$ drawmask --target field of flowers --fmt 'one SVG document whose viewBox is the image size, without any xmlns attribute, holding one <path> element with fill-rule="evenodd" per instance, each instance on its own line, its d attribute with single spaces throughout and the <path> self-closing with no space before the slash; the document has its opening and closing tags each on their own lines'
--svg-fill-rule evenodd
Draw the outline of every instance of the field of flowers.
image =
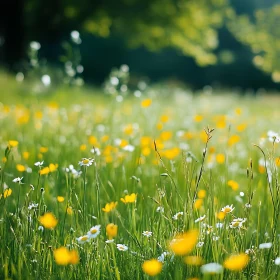
<svg viewBox="0 0 280 280">
<path fill-rule="evenodd" d="M 0 206 L 0 279 L 148 279 L 152 277 L 162 279 L 279 279 L 280 272 L 279 229 L 280 197 L 279 174 L 280 163 L 279 96 L 240 97 L 232 94 L 223 95 L 200 92 L 195 95 L 175 88 L 171 91 L 155 88 L 150 89 L 125 97 L 83 93 L 76 94 L 70 90 L 61 96 L 16 98 L 3 94 L 0 100 L 1 193 Z"/>
</svg>

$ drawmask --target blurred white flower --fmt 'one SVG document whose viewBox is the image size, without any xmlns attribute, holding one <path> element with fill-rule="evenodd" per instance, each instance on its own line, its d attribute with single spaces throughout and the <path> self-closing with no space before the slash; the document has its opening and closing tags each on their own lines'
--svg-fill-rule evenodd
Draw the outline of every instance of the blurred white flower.
<svg viewBox="0 0 280 280">
<path fill-rule="evenodd" d="M 223 266 L 217 263 L 207 263 L 209 264 L 202 265 L 201 268 L 201 272 L 204 274 L 219 274 L 223 272 Z"/>
</svg>

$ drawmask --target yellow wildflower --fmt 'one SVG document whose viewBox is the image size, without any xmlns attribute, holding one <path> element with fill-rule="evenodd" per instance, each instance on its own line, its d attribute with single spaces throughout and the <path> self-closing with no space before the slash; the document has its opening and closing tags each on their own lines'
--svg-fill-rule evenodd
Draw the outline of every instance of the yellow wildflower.
<svg viewBox="0 0 280 280">
<path fill-rule="evenodd" d="M 79 261 L 79 256 L 77 251 L 75 250 L 73 250 L 69 251 L 68 248 L 64 247 L 60 247 L 60 248 L 54 250 L 54 257 L 57 264 L 60 265 L 77 264 Z"/>
<path fill-rule="evenodd" d="M 122 202 L 126 204 L 127 203 L 134 203 L 136 200 L 136 196 L 138 196 L 134 193 L 133 193 L 129 195 L 127 195 L 123 198 L 120 199 Z"/>
<path fill-rule="evenodd" d="M 164 123 L 168 122 L 169 118 L 167 115 L 163 115 L 160 117 L 160 121 Z"/>
<path fill-rule="evenodd" d="M 236 108 L 235 111 L 236 116 L 237 115 L 241 115 L 242 113 L 242 109 L 240 108 Z"/>
<path fill-rule="evenodd" d="M 146 99 L 142 101 L 141 104 L 142 107 L 145 108 L 149 107 L 152 103 L 152 100 L 150 99 Z"/>
<path fill-rule="evenodd" d="M 233 255 L 228 258 L 224 261 L 224 267 L 230 270 L 235 271 L 240 271 L 244 269 L 247 265 L 249 261 L 249 257 L 247 254 L 243 253 L 242 253 L 238 255 Z"/>
<path fill-rule="evenodd" d="M 107 225 L 106 228 L 106 233 L 109 239 L 112 239 L 117 236 L 118 228 L 118 226 L 112 223 L 111 223 Z"/>
<path fill-rule="evenodd" d="M 217 163 L 222 164 L 225 162 L 225 155 L 223 154 L 218 154 L 217 153 L 216 158 Z"/>
<path fill-rule="evenodd" d="M 8 188 L 6 188 L 3 193 L 3 197 L 5 198 L 9 197 L 12 193 L 12 189 Z M 0 194 L 0 199 L 2 196 L 2 194 Z"/>
<path fill-rule="evenodd" d="M 24 172 L 26 170 L 25 166 L 21 164 L 17 164 L 16 167 L 16 169 L 20 172 Z"/>
<path fill-rule="evenodd" d="M 8 146 L 11 147 L 17 147 L 19 143 L 18 141 L 14 140 L 9 140 L 8 142 Z"/>
<path fill-rule="evenodd" d="M 244 124 L 237 125 L 236 130 L 237 128 L 237 131 L 241 132 L 245 130 L 247 126 L 248 125 L 244 123 Z"/>
<path fill-rule="evenodd" d="M 88 141 L 90 145 L 97 147 L 98 145 L 98 141 L 96 137 L 94 136 L 89 136 Z"/>
<path fill-rule="evenodd" d="M 125 126 L 123 130 L 126 135 L 132 135 L 134 131 L 133 125 L 131 124 L 127 124 L 129 125 Z"/>
<path fill-rule="evenodd" d="M 111 203 L 107 203 L 103 209 L 102 207 L 102 211 L 106 212 L 106 213 L 110 212 L 114 209 L 115 209 L 118 203 L 119 202 L 109 202 Z"/>
<path fill-rule="evenodd" d="M 81 152 L 82 151 L 85 151 L 87 147 L 86 144 L 82 144 L 80 147 Z"/>
<path fill-rule="evenodd" d="M 206 196 L 206 191 L 204 190 L 199 190 L 198 193 L 198 198 L 201 199 L 205 198 Z"/>
<path fill-rule="evenodd" d="M 64 202 L 64 200 L 65 200 L 63 196 L 57 196 L 57 201 L 60 202 Z"/>
<path fill-rule="evenodd" d="M 39 217 L 39 221 L 44 227 L 48 229 L 52 229 L 55 228 L 58 222 L 58 221 L 54 215 L 52 213 L 48 212 L 49 213 L 45 213 L 43 216 Z"/>
<path fill-rule="evenodd" d="M 163 266 L 161 262 L 155 259 L 145 261 L 142 265 L 143 272 L 150 276 L 155 276 L 159 274 L 162 270 L 162 266 Z"/>
<path fill-rule="evenodd" d="M 224 219 L 226 215 L 226 213 L 221 211 L 218 213 L 216 214 L 218 215 L 216 215 L 219 220 L 224 220 Z"/>
<path fill-rule="evenodd" d="M 194 208 L 198 210 L 199 209 L 200 209 L 203 204 L 203 200 L 199 198 L 200 199 L 197 199 L 194 203 Z"/>
<path fill-rule="evenodd" d="M 162 122 L 158 122 L 156 126 L 157 130 L 162 130 L 163 128 L 163 123 Z"/>
<path fill-rule="evenodd" d="M 54 164 L 53 163 L 49 164 L 49 172 L 53 172 L 57 170 L 58 166 L 58 164 Z"/>
<path fill-rule="evenodd" d="M 166 159 L 172 160 L 176 158 L 180 153 L 180 149 L 178 147 L 174 147 L 174 148 L 166 150 L 161 153 L 163 157 L 168 158 Z"/>
<path fill-rule="evenodd" d="M 160 139 L 163 141 L 167 141 L 171 139 L 173 134 L 171 131 L 163 131 L 160 135 Z"/>
<path fill-rule="evenodd" d="M 29 156 L 29 152 L 23 152 L 22 154 L 24 159 L 27 160 L 28 160 Z"/>
<path fill-rule="evenodd" d="M 240 137 L 237 135 L 232 135 L 229 139 L 228 141 L 228 145 L 231 146 L 239 142 L 240 141 Z"/>
<path fill-rule="evenodd" d="M 201 122 L 202 121 L 204 117 L 201 115 L 195 115 L 194 117 L 194 121 L 197 122 Z"/>
<path fill-rule="evenodd" d="M 73 210 L 71 206 L 68 206 L 66 210 L 66 211 L 68 215 L 72 215 L 73 214 Z"/>
<path fill-rule="evenodd" d="M 43 168 L 39 171 L 40 176 L 41 175 L 47 175 L 50 171 L 49 167 L 45 167 Z"/>
<path fill-rule="evenodd" d="M 239 185 L 236 181 L 232 180 L 229 180 L 228 182 L 228 186 L 230 186 L 234 191 L 238 190 L 239 186 Z"/>
<path fill-rule="evenodd" d="M 169 247 L 174 254 L 177 255 L 181 256 L 189 254 L 193 249 L 195 246 L 196 245 L 199 234 L 199 231 L 195 229 L 184 233 L 176 235 L 172 241 L 170 242 Z"/>
<path fill-rule="evenodd" d="M 39 153 L 45 153 L 49 150 L 48 149 L 47 147 L 40 147 L 39 151 L 41 152 Z"/>
</svg>

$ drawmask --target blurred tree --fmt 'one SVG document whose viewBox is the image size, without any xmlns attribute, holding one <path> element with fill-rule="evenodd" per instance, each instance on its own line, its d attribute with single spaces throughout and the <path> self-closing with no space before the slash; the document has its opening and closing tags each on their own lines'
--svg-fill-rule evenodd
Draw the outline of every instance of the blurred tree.
<svg viewBox="0 0 280 280">
<path fill-rule="evenodd" d="M 7 1 L 1 5 L 0 12 L 0 60 L 3 60 L 7 66 L 12 66 L 22 58 L 24 54 L 24 48 L 23 44 L 24 38 L 24 21 L 23 16 L 24 4 L 24 0 L 15 0 L 13 1 Z"/>
<path fill-rule="evenodd" d="M 250 47 L 254 55 L 253 60 L 253 64 L 258 68 L 267 73 L 271 74 L 273 82 L 280 83 L 280 13 L 280 4 L 267 9 L 257 10 L 252 20 L 246 15 L 238 16 L 232 12 L 228 25 L 229 29 L 239 41 Z"/>
<path fill-rule="evenodd" d="M 83 30 L 102 37 L 107 37 L 111 35 L 120 35 L 125 38 L 129 46 L 134 47 L 144 46 L 153 51 L 168 47 L 176 48 L 182 51 L 184 55 L 194 57 L 197 63 L 201 66 L 211 65 L 216 63 L 217 59 L 213 51 L 218 45 L 218 39 L 217 30 L 222 24 L 229 7 L 227 0 L 126 0 L 113 1 L 107 0 L 102 1 L 76 0 L 64 0 L 60 1 L 52 0 L 48 1 L 48 5 L 41 1 L 33 0 L 26 0 L 26 18 L 27 28 L 34 31 L 29 33 L 38 38 L 38 34 L 49 34 L 49 38 L 57 38 L 64 32 L 73 29 Z M 36 30 L 36 26 L 41 27 Z"/>
</svg>

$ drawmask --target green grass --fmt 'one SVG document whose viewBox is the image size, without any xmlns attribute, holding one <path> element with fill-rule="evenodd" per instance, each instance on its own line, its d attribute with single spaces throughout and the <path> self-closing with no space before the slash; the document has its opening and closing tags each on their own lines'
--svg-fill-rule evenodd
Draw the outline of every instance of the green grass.
<svg viewBox="0 0 280 280">
<path fill-rule="evenodd" d="M 257 97 L 239 96 L 229 93 L 223 96 L 222 92 L 210 96 L 200 93 L 194 96 L 176 89 L 149 88 L 140 99 L 132 96 L 119 103 L 111 96 L 105 96 L 93 89 L 83 89 L 60 88 L 43 96 L 30 96 L 17 84 L 2 76 L 0 115 L 2 161 L 1 166 L 1 193 L 6 186 L 12 190 L 11 196 L 0 198 L 0 256 L 1 262 L 0 279 L 149 279 L 142 269 L 143 261 L 158 257 L 164 252 L 169 252 L 157 279 L 187 279 L 196 277 L 200 279 L 278 279 L 280 267 L 273 262 L 279 255 L 279 167 L 276 160 L 280 155 L 279 144 L 270 142 L 267 136 L 269 130 L 279 131 L 279 97 L 270 95 Z M 192 266 L 185 264 L 182 257 L 176 256 L 170 251 L 169 242 L 176 234 L 199 228 L 198 242 L 204 242 L 201 247 L 195 247 L 189 255 L 201 256 L 205 264 L 215 262 L 223 265 L 225 259 L 234 254 L 248 252 L 250 261 L 242 271 L 234 272 L 225 268 L 222 274 L 209 276 L 201 273 L 200 266 Z M 53 250 L 65 246 L 79 253 L 79 264 L 62 266 L 55 262 Z M 39 219 L 45 212 L 52 212 L 59 221 L 54 229 L 39 230 Z M 79 244 L 76 238 L 86 234 L 93 225 L 101 225 L 100 234 L 89 242 Z M 110 222 L 118 225 L 118 232 L 113 243 L 108 244 L 105 228 Z M 43 167 L 58 163 L 58 169 L 45 175 L 39 175 L 39 167 L 33 166 L 36 161 L 44 161 Z M 234 210 L 221 221 L 216 216 L 224 206 L 233 204 Z M 202 206 L 196 210 L 193 203 L 201 189 L 206 191 Z M 247 218 L 241 228 L 229 228 L 233 218 Z M 120 199 L 131 193 L 137 194 L 136 202 L 124 204 Z M 94 158 L 94 164 L 88 167 L 79 167 L 78 162 L 83 158 Z M 77 178 L 64 170 L 71 165 L 83 173 Z M 109 202 L 119 202 L 114 210 L 106 214 L 102 209 Z M 144 109 L 140 103 L 148 97 L 153 103 Z M 208 142 L 204 130 L 208 127 L 214 129 Z M 238 183 L 238 189 L 234 190 L 227 184 L 230 179 Z M 272 242 L 271 249 L 259 249 L 259 244 Z M 7 149 L 9 140 L 18 140 L 18 146 Z M 117 249 L 116 244 L 125 244 L 129 250 L 122 252 Z M 22 184 L 12 182 L 15 177 L 23 177 Z M 179 212 L 183 212 L 183 216 L 174 221 L 173 216 Z M 92 147 L 100 149 L 100 155 L 91 153 Z M 267 162 L 267 169 L 262 165 L 263 151 Z M 142 231 L 152 231 L 152 237 L 145 237 Z M 206 214 L 205 221 L 196 223 L 196 219 Z M 35 209 L 28 209 L 31 203 L 39 204 Z M 57 202 L 57 196 L 64 196 L 64 202 Z M 160 206 L 164 208 L 164 214 L 155 210 Z M 72 215 L 67 213 L 67 207 L 72 207 Z M 222 228 L 215 227 L 218 222 L 224 223 Z M 126 150 L 133 147 L 133 152 Z M 207 152 L 203 153 L 207 144 Z"/>
</svg>

